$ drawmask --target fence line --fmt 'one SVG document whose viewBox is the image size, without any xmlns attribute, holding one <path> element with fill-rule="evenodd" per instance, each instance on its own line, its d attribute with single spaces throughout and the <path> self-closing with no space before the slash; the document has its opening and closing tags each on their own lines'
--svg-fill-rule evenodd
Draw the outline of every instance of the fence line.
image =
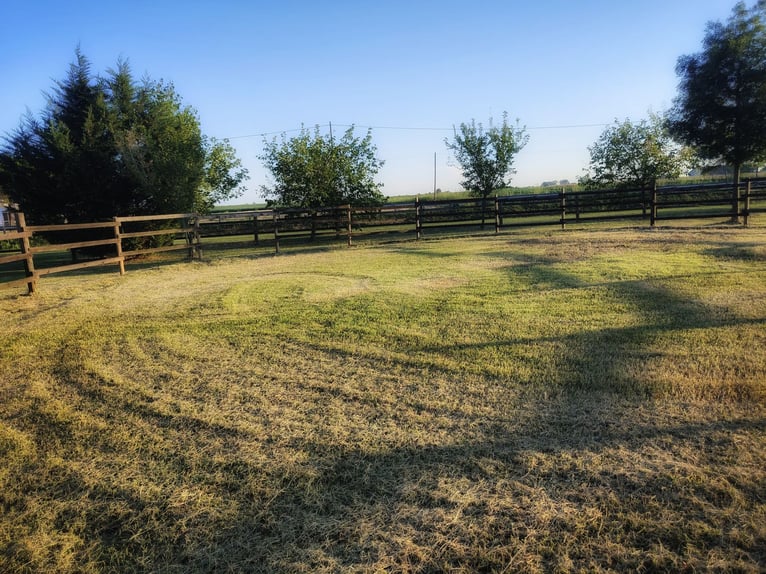
<svg viewBox="0 0 766 574">
<path fill-rule="evenodd" d="M 51 274 L 107 265 L 117 265 L 120 275 L 125 275 L 125 261 L 133 256 L 159 252 L 187 250 L 189 258 L 199 255 L 199 235 L 196 215 L 178 214 L 146 216 L 114 217 L 111 222 L 27 226 L 24 213 L 14 212 L 0 235 L 0 241 L 18 240 L 20 252 L 0 256 L 0 266 L 23 262 L 23 277 L 0 283 L 3 286 L 21 285 L 26 284 L 29 294 L 36 292 L 39 278 Z M 36 266 L 35 257 L 39 259 L 45 254 L 61 254 L 66 252 L 70 254 L 72 262 L 66 264 L 58 261 L 44 267 Z M 143 224 L 147 222 L 176 222 L 180 219 L 186 223 L 180 226 L 166 227 L 151 225 L 136 231 L 124 231 L 126 224 Z M 87 235 L 106 233 L 111 236 L 84 240 L 70 240 L 83 232 Z M 168 244 L 156 246 L 141 245 L 137 240 L 147 238 L 156 242 L 164 242 Z M 32 240 L 35 235 L 46 238 L 50 243 L 32 246 Z M 95 251 L 96 256 L 85 261 L 77 261 L 79 254 L 85 252 L 86 258 L 91 251 Z M 184 237 L 184 243 L 176 246 L 175 239 L 181 233 Z M 135 243 L 130 249 L 125 249 L 125 241 Z M 54 240 L 63 233 L 64 241 Z"/>
<path fill-rule="evenodd" d="M 20 252 L 0 257 L 0 266 L 24 262 L 23 278 L 0 283 L 4 286 L 27 284 L 30 294 L 35 291 L 38 278 L 48 274 L 106 265 L 117 265 L 121 274 L 125 274 L 125 261 L 136 256 L 153 253 L 187 250 L 189 259 L 201 257 L 204 239 L 215 237 L 252 237 L 252 244 L 259 245 L 265 236 L 272 236 L 275 252 L 279 253 L 281 244 L 287 240 L 310 241 L 320 237 L 345 238 L 348 245 L 352 246 L 354 237 L 362 234 L 414 232 L 416 239 L 433 230 L 466 227 L 493 228 L 495 233 L 507 228 L 541 225 L 558 225 L 565 230 L 567 224 L 616 220 L 647 219 L 652 227 L 660 221 L 706 218 L 741 218 L 746 226 L 753 213 L 766 212 L 766 179 L 744 181 L 735 192 L 731 183 L 568 192 L 564 189 L 552 193 L 469 199 L 420 200 L 369 207 L 340 206 L 305 209 L 301 208 L 267 209 L 201 215 L 185 214 L 115 217 L 109 222 L 26 226 L 23 213 L 11 213 L 9 220 L 0 233 L 0 240 L 18 240 Z M 74 262 L 79 251 L 104 250 L 99 259 L 38 267 L 34 257 L 49 253 L 70 251 Z M 71 240 L 43 245 L 32 245 L 32 238 L 37 234 L 49 240 L 59 232 Z M 110 236 L 71 241 L 76 232 L 96 233 L 111 230 Z M 175 243 L 178 238 L 185 240 L 180 244 Z"/>
</svg>

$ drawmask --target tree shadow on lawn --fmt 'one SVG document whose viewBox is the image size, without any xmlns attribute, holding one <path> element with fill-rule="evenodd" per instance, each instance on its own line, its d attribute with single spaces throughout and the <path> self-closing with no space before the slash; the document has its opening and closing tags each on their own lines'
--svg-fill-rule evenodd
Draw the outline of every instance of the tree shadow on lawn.
<svg viewBox="0 0 766 574">
<path fill-rule="evenodd" d="M 596 568 L 680 570 L 684 562 L 694 568 L 709 566 L 708 557 L 717 553 L 730 567 L 741 559 L 753 566 L 766 563 L 763 532 L 730 515 L 734 511 L 755 517 L 766 490 L 758 479 L 729 488 L 725 480 L 715 484 L 720 468 L 712 467 L 703 474 L 688 471 L 686 461 L 645 459 L 632 453 L 662 442 L 699 449 L 730 449 L 736 435 L 766 433 L 766 420 L 733 420 L 711 424 L 684 424 L 661 426 L 653 421 L 627 429 L 603 419 L 592 420 L 591 405 L 570 401 L 539 411 L 533 427 L 510 433 L 495 428 L 486 442 L 393 450 L 383 455 L 351 450 L 330 458 L 313 460 L 326 469 L 307 483 L 292 476 L 283 494 L 272 502 L 268 512 L 273 518 L 267 525 L 243 512 L 235 530 L 257 531 L 264 539 L 252 550 L 264 553 L 264 570 L 353 570 L 361 568 L 387 568 L 397 571 L 501 571 L 520 559 L 520 570 L 553 570 L 569 563 L 588 570 Z M 749 541 L 732 532 L 739 528 L 748 533 Z M 713 482 L 712 487 L 691 484 L 702 479 Z M 684 526 L 696 520 L 697 531 Z"/>
<path fill-rule="evenodd" d="M 264 571 L 388 569 L 395 571 L 437 572 L 452 569 L 471 571 L 586 569 L 666 570 L 705 569 L 719 558 L 724 568 L 755 572 L 766 563 L 766 531 L 755 524 L 764 516 L 765 472 L 742 476 L 734 459 L 744 441 L 762 451 L 766 422 L 761 409 L 724 418 L 696 411 L 670 410 L 651 399 L 659 390 L 641 374 L 647 346 L 659 336 L 672 336 L 675 331 L 763 322 L 738 319 L 647 281 L 611 282 L 616 297 L 640 311 L 642 325 L 578 333 L 555 338 L 562 351 L 560 376 L 545 396 L 530 392 L 505 419 L 479 422 L 481 438 L 460 443 L 391 448 L 374 453 L 354 448 L 328 452 L 326 444 L 306 444 L 310 456 L 305 475 L 287 473 L 281 495 L 270 502 L 266 524 L 243 508 L 234 531 L 255 530 L 264 538 L 253 546 L 253 552 L 264 552 Z M 569 289 L 579 283 L 569 275 L 556 275 L 544 261 L 528 266 L 529 279 Z M 481 342 L 498 347 L 525 344 L 523 339 Z"/>
<path fill-rule="evenodd" d="M 761 262 L 766 261 L 766 245 L 759 243 L 750 243 L 728 242 L 722 244 L 716 241 L 715 245 L 705 250 L 704 254 L 713 256 L 720 259 L 727 261 Z"/>
<path fill-rule="evenodd" d="M 675 341 L 674 333 L 687 336 L 697 330 L 751 326 L 766 324 L 766 317 L 740 317 L 726 307 L 715 307 L 676 292 L 662 283 L 686 279 L 687 275 L 671 275 L 656 279 L 609 280 L 592 283 L 557 269 L 558 259 L 509 251 L 502 255 L 513 260 L 506 270 L 513 280 L 523 279 L 525 285 L 552 293 L 561 290 L 568 290 L 577 299 L 579 290 L 607 289 L 609 298 L 638 318 L 625 327 L 590 327 L 585 323 L 580 330 L 559 335 L 516 337 L 433 347 L 426 346 L 417 350 L 426 353 L 462 352 L 474 348 L 510 349 L 541 343 L 549 343 L 555 346 L 553 374 L 544 384 L 553 388 L 606 392 L 639 397 L 649 397 L 665 389 L 645 373 L 647 364 L 653 359 L 662 355 L 662 341 Z M 742 254 L 740 245 L 722 248 L 722 257 L 728 257 L 732 249 L 749 259 L 748 251 Z M 704 275 L 727 275 L 726 270 L 709 270 Z M 739 399 L 749 399 L 748 389 L 743 388 Z M 545 318 L 554 324 L 556 317 L 552 315 Z M 570 324 L 573 319 L 568 315 L 566 319 Z"/>
<path fill-rule="evenodd" d="M 647 405 L 636 415 L 637 404 L 596 393 L 565 393 L 553 400 L 524 401 L 506 420 L 486 422 L 479 439 L 461 443 L 385 448 L 376 452 L 350 447 L 331 448 L 307 439 L 295 445 L 309 454 L 300 466 L 273 459 L 265 465 L 229 450 L 215 455 L 219 430 L 184 414 L 183 421 L 143 410 L 138 414 L 171 429 L 191 425 L 202 429 L 185 449 L 166 453 L 167 460 L 151 462 L 176 468 L 172 482 L 151 486 L 152 475 L 140 480 L 137 486 L 123 487 L 118 476 L 96 482 L 66 467 L 29 481 L 49 485 L 39 494 L 54 497 L 54 530 L 78 533 L 87 549 L 99 545 L 101 562 L 124 571 L 188 572 L 409 571 L 532 571 L 571 567 L 593 570 L 680 570 L 683 563 L 700 570 L 712 554 L 731 568 L 741 559 L 740 571 L 755 571 L 766 562 L 764 531 L 753 527 L 759 500 L 766 498 L 764 475 L 721 478 L 728 468 L 721 462 L 734 454 L 747 437 L 766 434 L 766 420 L 763 416 L 689 422 L 682 414 L 673 419 Z M 14 543 L 1 550 L 7 564 L 29 559 L 27 548 Z M 276 494 L 266 499 L 254 487 L 265 479 L 276 484 Z M 684 449 L 691 449 L 708 465 L 692 470 Z M 208 452 L 208 469 L 201 474 L 199 452 Z M 239 433 L 233 442 L 259 440 Z M 177 492 L 189 492 L 188 503 L 178 499 Z M 197 504 L 207 498 L 218 501 L 217 506 Z M 662 445 L 669 450 L 667 457 L 657 455 Z"/>
<path fill-rule="evenodd" d="M 600 570 L 693 571 L 718 566 L 728 570 L 757 571 L 766 564 L 766 531 L 757 521 L 766 516 L 766 475 L 761 464 L 766 422 L 761 408 L 735 410 L 726 419 L 691 406 L 688 413 L 652 400 L 657 390 L 641 373 L 647 345 L 678 330 L 736 326 L 747 322 L 644 280 L 609 283 L 615 296 L 639 311 L 644 320 L 637 326 L 580 332 L 551 338 L 562 352 L 550 387 L 523 387 L 510 410 L 483 421 L 456 407 L 443 414 L 474 430 L 453 444 L 435 436 L 432 444 L 423 444 L 422 436 L 408 445 L 381 444 L 375 451 L 350 445 L 330 445 L 305 436 L 293 446 L 306 454 L 304 461 L 256 460 L 233 447 L 265 440 L 236 428 L 210 423 L 194 415 L 162 411 L 144 401 L 81 388 L 77 391 L 108 413 L 128 412 L 150 428 L 195 430 L 164 455 L 173 483 L 142 491 L 141 483 L 161 479 L 148 476 L 132 488 L 121 487 L 117 476 L 95 486 L 83 476 L 43 477 L 56 501 L 91 499 L 89 510 L 72 518 L 62 509 L 56 528 L 65 532 L 70 518 L 81 525 L 84 547 L 102 546 L 102 558 L 114 557 L 125 570 L 213 572 L 399 571 L 403 572 Z M 538 260 L 523 269 L 529 281 L 569 289 L 584 284 Z M 170 490 L 208 494 L 220 508 L 170 504 Z M 479 344 L 501 348 L 526 344 L 524 339 L 508 338 Z M 0 554 L 12 565 L 24 554 L 7 546 Z M 414 376 L 425 367 L 414 357 L 405 367 Z M 264 480 L 274 487 L 267 497 L 257 490 Z M 412 408 L 408 397 L 399 397 L 402 409 Z M 385 360 L 369 358 L 384 371 Z M 748 450 L 756 459 L 742 460 Z"/>
</svg>

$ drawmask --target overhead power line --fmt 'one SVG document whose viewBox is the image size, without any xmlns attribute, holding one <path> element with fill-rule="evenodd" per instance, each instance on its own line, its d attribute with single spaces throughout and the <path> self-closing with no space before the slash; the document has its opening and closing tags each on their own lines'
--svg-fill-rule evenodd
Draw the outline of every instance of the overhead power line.
<svg viewBox="0 0 766 574">
<path fill-rule="evenodd" d="M 342 127 L 346 128 L 355 127 L 363 129 L 399 131 L 433 131 L 450 132 L 454 130 L 454 127 L 403 126 L 379 126 L 356 124 L 333 124 L 337 127 Z M 611 123 L 593 123 L 589 124 L 574 124 L 539 126 L 525 126 L 525 129 L 533 131 L 538 130 L 573 129 L 600 127 L 605 127 L 611 125 Z M 242 135 L 232 136 L 225 138 L 229 140 L 262 137 L 298 132 L 306 128 L 305 127 L 284 130 L 265 132 Z M 316 124 L 315 126 L 321 128 L 327 128 L 330 124 Z"/>
</svg>

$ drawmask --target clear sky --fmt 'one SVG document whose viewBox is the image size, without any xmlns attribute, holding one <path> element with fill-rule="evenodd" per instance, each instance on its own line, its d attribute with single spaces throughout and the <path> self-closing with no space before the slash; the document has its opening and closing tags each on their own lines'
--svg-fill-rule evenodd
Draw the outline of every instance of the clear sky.
<svg viewBox="0 0 766 574">
<path fill-rule="evenodd" d="M 259 158 L 264 139 L 305 126 L 330 124 L 339 132 L 352 123 L 362 129 L 370 126 L 379 157 L 386 162 L 378 177 L 386 195 L 433 192 L 435 152 L 437 186 L 444 190 L 459 190 L 460 173 L 450 160 L 444 142 L 457 123 L 501 117 L 503 110 L 526 126 L 531 140 L 516 158 L 513 186 L 538 185 L 545 180 L 576 179 L 588 165 L 589 147 L 609 123 L 627 118 L 636 121 L 670 106 L 677 90 L 676 63 L 679 56 L 700 51 L 707 21 L 728 19 L 735 0 L 477 0 L 209 1 L 134 0 L 127 2 L 4 0 L 0 12 L 0 131 L 4 135 L 17 127 L 27 108 L 37 115 L 45 104 L 43 93 L 65 75 L 78 44 L 99 74 L 114 66 L 119 58 L 127 59 L 135 75 L 171 81 L 185 103 L 197 109 L 205 135 L 230 139 L 251 175 L 247 193 L 236 202 L 260 201 L 260 187 L 270 182 Z"/>
</svg>

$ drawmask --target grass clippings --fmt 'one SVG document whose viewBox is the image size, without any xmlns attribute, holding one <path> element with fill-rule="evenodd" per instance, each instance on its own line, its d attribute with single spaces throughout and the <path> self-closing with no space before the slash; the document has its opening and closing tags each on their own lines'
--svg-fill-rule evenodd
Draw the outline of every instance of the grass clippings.
<svg viewBox="0 0 766 574">
<path fill-rule="evenodd" d="M 502 236 L 323 250 L 275 257 L 239 257 L 143 268 L 125 275 L 52 276 L 33 298 L 0 291 L 0 316 L 5 334 L 0 354 L 0 572 L 549 572 L 678 571 L 763 572 L 766 558 L 766 229 L 704 229 L 525 232 Z"/>
</svg>

